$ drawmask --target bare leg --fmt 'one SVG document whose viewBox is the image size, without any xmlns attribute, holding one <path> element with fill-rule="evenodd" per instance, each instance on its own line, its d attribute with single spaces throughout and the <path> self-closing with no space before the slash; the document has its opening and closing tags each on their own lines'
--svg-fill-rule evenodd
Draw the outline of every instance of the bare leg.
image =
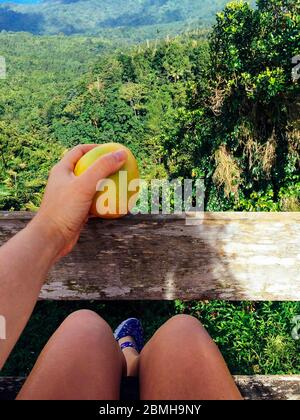
<svg viewBox="0 0 300 420">
<path fill-rule="evenodd" d="M 129 377 L 136 377 L 138 376 L 139 368 L 139 362 L 140 354 L 133 348 L 128 347 L 123 350 L 122 351 L 126 361 L 126 376 Z M 126 337 L 119 340 L 119 345 L 126 342 L 134 342 L 134 339 L 131 337 Z"/>
<path fill-rule="evenodd" d="M 159 329 L 142 351 L 140 359 L 140 387 L 142 400 L 206 400 L 241 399 L 241 396 L 233 380 L 222 356 L 217 347 L 199 321 L 192 317 L 183 315 L 174 317 Z"/>
<path fill-rule="evenodd" d="M 81 399 L 115 400 L 119 399 L 122 371 L 126 369 L 124 357 L 114 338 L 111 330 L 107 323 L 94 312 L 83 310 L 72 314 L 66 319 L 48 342 L 38 359 L 30 375 L 16 399 L 76 400 Z"/>
</svg>

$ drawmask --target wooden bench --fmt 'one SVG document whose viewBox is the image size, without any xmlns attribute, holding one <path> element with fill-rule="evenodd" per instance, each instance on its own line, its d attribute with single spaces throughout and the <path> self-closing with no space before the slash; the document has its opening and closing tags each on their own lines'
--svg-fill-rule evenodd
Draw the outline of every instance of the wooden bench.
<svg viewBox="0 0 300 420">
<path fill-rule="evenodd" d="M 116 221 L 91 220 L 83 232 L 75 250 L 52 269 L 40 295 L 40 299 L 47 300 L 171 300 L 176 299 L 189 300 L 198 299 L 249 300 L 296 301 L 300 300 L 300 213 L 205 213 L 203 217 L 163 216 L 141 216 L 129 217 Z M 235 377 L 246 398 L 255 399 L 300 399 L 300 376 Z M 26 225 L 33 215 L 25 213 L 1 212 L 0 217 L 0 246 Z M 0 397 L 4 387 L 12 396 L 22 381 L 21 378 L 0 379 Z"/>
</svg>

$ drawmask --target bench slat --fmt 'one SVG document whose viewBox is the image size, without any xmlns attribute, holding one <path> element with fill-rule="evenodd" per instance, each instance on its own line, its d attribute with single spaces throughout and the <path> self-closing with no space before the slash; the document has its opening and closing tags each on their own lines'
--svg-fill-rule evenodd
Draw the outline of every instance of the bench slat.
<svg viewBox="0 0 300 420">
<path fill-rule="evenodd" d="M 255 375 L 253 376 L 235 376 L 235 380 L 243 396 L 247 400 L 300 400 L 300 375 L 287 375 L 277 376 L 267 375 L 263 376 Z"/>
<path fill-rule="evenodd" d="M 244 398 L 248 400 L 300 400 L 300 375 L 291 375 L 289 376 L 234 376 L 235 380 Z M 0 377 L 0 400 L 10 400 L 15 399 L 25 380 L 24 378 Z"/>
<path fill-rule="evenodd" d="M 189 218 L 189 223 L 181 216 L 132 216 L 116 221 L 91 220 L 83 231 L 78 244 L 72 253 L 53 268 L 40 295 L 40 299 L 69 300 L 166 300 L 181 299 L 186 300 L 201 299 L 246 300 L 300 300 L 300 213 L 205 213 L 203 221 Z M 0 245 L 25 226 L 33 215 L 28 213 L 0 213 Z"/>
</svg>

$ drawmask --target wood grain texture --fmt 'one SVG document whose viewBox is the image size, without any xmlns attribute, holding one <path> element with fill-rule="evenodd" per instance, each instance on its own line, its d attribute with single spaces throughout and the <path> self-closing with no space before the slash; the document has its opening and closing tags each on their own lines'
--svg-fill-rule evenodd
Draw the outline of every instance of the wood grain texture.
<svg viewBox="0 0 300 420">
<path fill-rule="evenodd" d="M 205 213 L 203 219 L 197 219 L 173 216 L 143 216 L 127 217 L 118 221 L 91 220 L 83 231 L 78 244 L 72 253 L 53 268 L 41 293 L 41 299 L 68 300 L 84 299 L 99 300 L 140 300 L 207 299 L 240 300 L 300 300 L 300 213 Z M 0 245 L 25 226 L 32 216 L 28 213 L 0 213 Z"/>
<path fill-rule="evenodd" d="M 292 375 L 290 376 L 234 376 L 235 380 L 243 396 L 247 400 L 300 400 L 300 376 Z M 11 400 L 15 399 L 26 378 L 0 377 L 0 400 Z"/>
<path fill-rule="evenodd" d="M 300 375 L 272 376 L 265 375 L 267 376 L 235 376 L 235 380 L 243 396 L 247 400 L 300 400 Z"/>
</svg>

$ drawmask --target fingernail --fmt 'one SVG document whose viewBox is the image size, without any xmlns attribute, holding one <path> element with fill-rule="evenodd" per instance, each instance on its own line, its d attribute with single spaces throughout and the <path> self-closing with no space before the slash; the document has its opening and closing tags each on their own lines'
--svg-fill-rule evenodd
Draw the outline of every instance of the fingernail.
<svg viewBox="0 0 300 420">
<path fill-rule="evenodd" d="M 119 162 L 125 161 L 127 158 L 127 152 L 124 150 L 120 150 L 118 151 L 113 153 L 115 159 Z"/>
</svg>

